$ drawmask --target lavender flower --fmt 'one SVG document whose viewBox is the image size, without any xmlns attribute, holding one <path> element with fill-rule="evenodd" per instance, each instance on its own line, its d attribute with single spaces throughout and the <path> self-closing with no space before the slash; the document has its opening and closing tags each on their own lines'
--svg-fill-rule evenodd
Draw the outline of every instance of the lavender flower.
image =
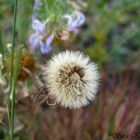
<svg viewBox="0 0 140 140">
<path fill-rule="evenodd" d="M 35 31 L 43 35 L 44 33 L 45 35 L 45 22 L 43 25 L 39 20 L 35 19 L 34 21 L 33 19 L 32 27 Z"/>
<path fill-rule="evenodd" d="M 39 6 L 39 0 L 35 0 L 34 2 L 33 9 L 36 10 Z M 36 14 L 34 12 L 32 15 L 32 20 L 36 19 Z"/>
<path fill-rule="evenodd" d="M 69 14 L 65 14 L 63 17 L 67 19 L 68 19 L 67 28 L 68 31 L 71 31 L 77 33 L 79 32 L 78 27 L 79 27 L 85 22 L 85 18 L 84 14 L 78 11 L 75 11 L 76 17 L 77 18 L 74 18 L 70 15 Z"/>
<path fill-rule="evenodd" d="M 45 35 L 46 35 L 45 33 L 45 29 L 47 21 L 43 23 L 41 23 L 38 19 L 34 19 L 36 20 L 33 20 L 32 27 L 36 32 L 31 34 L 29 39 L 29 43 L 31 47 L 31 48 L 34 52 L 35 49 L 41 48 L 40 49 L 43 54 L 48 53 L 50 52 L 52 48 L 51 49 L 51 44 L 54 38 L 54 34 L 49 35 L 44 42 L 44 40 L 42 40 Z"/>
<path fill-rule="evenodd" d="M 35 0 L 33 8 L 36 9 L 38 8 L 39 4 L 39 0 Z"/>
</svg>

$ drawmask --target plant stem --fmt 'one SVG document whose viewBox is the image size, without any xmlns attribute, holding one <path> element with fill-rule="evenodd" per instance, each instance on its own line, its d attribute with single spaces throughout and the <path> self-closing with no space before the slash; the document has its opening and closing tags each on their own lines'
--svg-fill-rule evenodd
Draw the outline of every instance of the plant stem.
<svg viewBox="0 0 140 140">
<path fill-rule="evenodd" d="M 16 26 L 17 12 L 17 8 L 18 0 L 14 0 L 14 11 L 13 24 L 13 29 L 12 42 L 11 56 L 11 61 L 10 65 L 11 63 L 11 68 L 10 81 L 10 92 L 12 89 L 12 84 L 13 70 L 13 66 L 14 58 L 15 44 L 15 40 L 16 30 Z"/>
<path fill-rule="evenodd" d="M 10 121 L 9 125 L 10 129 L 9 127 L 10 131 L 9 129 L 10 133 L 10 140 L 13 140 L 14 124 L 14 120 L 15 104 L 15 96 L 16 84 L 16 80 L 14 74 L 13 76 L 14 69 L 13 64 L 14 66 L 14 58 L 15 46 L 15 42 L 16 28 L 16 24 L 17 12 L 17 8 L 18 0 L 14 0 L 14 10 L 13 25 L 13 30 L 12 41 L 11 56 L 11 61 L 10 63 L 11 67 L 10 80 L 10 88 L 9 103 L 9 112 L 10 110 L 9 115 L 10 118 L 9 123 Z"/>
<path fill-rule="evenodd" d="M 15 67 L 13 72 L 13 76 L 12 87 L 10 98 L 11 102 L 10 103 L 11 110 L 10 113 L 11 111 L 10 118 L 10 136 L 11 140 L 13 140 L 14 125 L 14 119 L 15 107 L 16 91 L 17 79 L 19 72 L 20 68 L 20 64 L 21 58 L 22 48 L 23 48 L 21 44 L 20 46 L 18 46 L 16 53 Z"/>
</svg>

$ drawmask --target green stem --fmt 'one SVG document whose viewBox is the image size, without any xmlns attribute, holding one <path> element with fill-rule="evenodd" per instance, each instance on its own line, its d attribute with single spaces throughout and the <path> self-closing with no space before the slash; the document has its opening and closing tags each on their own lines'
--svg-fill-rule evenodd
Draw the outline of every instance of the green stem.
<svg viewBox="0 0 140 140">
<path fill-rule="evenodd" d="M 13 73 L 12 88 L 10 98 L 10 108 L 11 106 L 10 114 L 11 112 L 10 117 L 10 136 L 11 140 L 13 140 L 14 125 L 14 119 L 15 107 L 16 93 L 17 78 L 19 73 L 20 69 L 21 55 L 23 46 L 21 45 L 19 45 L 16 52 L 15 67 Z"/>
<path fill-rule="evenodd" d="M 10 62 L 11 66 L 10 81 L 10 88 L 9 103 L 9 112 L 10 110 L 9 114 L 10 120 L 9 119 L 10 124 L 9 125 L 10 129 L 9 127 L 10 131 L 10 140 L 13 140 L 14 126 L 14 120 L 15 104 L 15 96 L 16 84 L 16 80 L 14 74 L 13 76 L 14 69 L 13 64 L 14 66 L 14 58 L 15 46 L 15 42 L 16 28 L 16 24 L 17 12 L 17 8 L 18 0 L 14 0 L 14 10 L 13 25 L 13 30 L 12 41 L 11 56 L 11 64 Z"/>
<path fill-rule="evenodd" d="M 48 6 L 49 10 L 52 4 L 52 0 L 47 0 L 47 1 Z"/>
<path fill-rule="evenodd" d="M 13 33 L 12 38 L 13 36 L 12 40 L 12 44 L 11 55 L 11 61 L 10 65 L 11 63 L 11 68 L 10 81 L 10 92 L 12 89 L 12 83 L 13 69 L 14 56 L 15 46 L 15 40 L 16 30 L 16 26 L 17 12 L 17 8 L 18 0 L 14 0 L 14 11 L 13 24 Z"/>
<path fill-rule="evenodd" d="M 10 109 L 11 107 L 10 114 L 10 140 L 13 140 L 14 126 L 14 119 L 15 105 L 15 87 L 13 83 L 13 86 L 11 90 L 11 94 L 10 98 L 11 96 L 10 103 Z"/>
</svg>

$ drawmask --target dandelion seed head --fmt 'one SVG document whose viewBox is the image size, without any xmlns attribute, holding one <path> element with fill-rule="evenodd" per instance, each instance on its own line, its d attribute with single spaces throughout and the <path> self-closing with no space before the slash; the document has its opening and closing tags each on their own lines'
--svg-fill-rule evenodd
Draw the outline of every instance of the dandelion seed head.
<svg viewBox="0 0 140 140">
<path fill-rule="evenodd" d="M 94 99 L 96 92 L 97 94 L 99 76 L 99 72 L 98 72 L 96 64 L 90 61 L 89 57 L 85 56 L 80 52 L 67 51 L 58 54 L 51 59 L 46 65 L 43 69 L 44 80 L 49 90 L 49 94 L 55 99 L 57 103 L 64 107 L 73 108 L 79 108 L 86 105 L 91 101 Z"/>
</svg>

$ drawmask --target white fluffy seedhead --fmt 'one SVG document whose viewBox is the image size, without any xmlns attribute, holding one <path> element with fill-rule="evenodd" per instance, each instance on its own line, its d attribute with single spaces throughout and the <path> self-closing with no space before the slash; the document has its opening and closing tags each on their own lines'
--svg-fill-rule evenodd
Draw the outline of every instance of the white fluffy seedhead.
<svg viewBox="0 0 140 140">
<path fill-rule="evenodd" d="M 91 101 L 94 99 L 95 95 L 97 92 L 98 86 L 99 74 L 97 70 L 97 65 L 89 60 L 89 57 L 85 56 L 80 52 L 76 51 L 77 52 L 69 51 L 65 51 L 54 56 L 43 68 L 43 78 L 49 90 L 49 94 L 55 99 L 57 103 L 64 107 L 75 108 L 79 108 L 86 105 Z"/>
</svg>

